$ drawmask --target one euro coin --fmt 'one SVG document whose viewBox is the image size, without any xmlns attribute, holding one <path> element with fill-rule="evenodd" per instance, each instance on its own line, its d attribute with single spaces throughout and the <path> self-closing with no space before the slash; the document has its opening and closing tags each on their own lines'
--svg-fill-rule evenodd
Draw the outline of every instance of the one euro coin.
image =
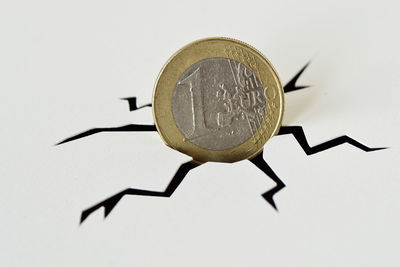
<svg viewBox="0 0 400 267">
<path fill-rule="evenodd" d="M 209 161 L 222 162 L 233 162 L 254 157 L 261 152 L 266 142 L 280 130 L 284 108 L 284 96 L 282 86 L 278 76 L 270 62 L 258 51 L 249 45 L 237 40 L 226 38 L 207 38 L 190 43 L 175 53 L 167 62 L 162 69 L 157 79 L 153 94 L 153 115 L 158 132 L 165 143 L 172 148 L 190 156 L 196 161 L 201 163 Z"/>
</svg>

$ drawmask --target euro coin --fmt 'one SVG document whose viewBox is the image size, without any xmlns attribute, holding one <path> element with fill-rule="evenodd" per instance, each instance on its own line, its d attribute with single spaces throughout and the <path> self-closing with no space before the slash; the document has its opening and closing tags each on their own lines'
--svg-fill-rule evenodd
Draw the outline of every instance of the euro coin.
<svg viewBox="0 0 400 267">
<path fill-rule="evenodd" d="M 165 143 L 172 148 L 190 156 L 196 161 L 201 163 L 209 161 L 224 162 L 233 162 L 254 157 L 261 152 L 266 142 L 279 131 L 282 120 L 284 105 L 283 89 L 276 71 L 265 57 L 254 48 L 240 41 L 227 38 L 207 38 L 190 43 L 175 53 L 167 62 L 162 69 L 157 79 L 153 94 L 153 115 L 158 132 Z"/>
</svg>

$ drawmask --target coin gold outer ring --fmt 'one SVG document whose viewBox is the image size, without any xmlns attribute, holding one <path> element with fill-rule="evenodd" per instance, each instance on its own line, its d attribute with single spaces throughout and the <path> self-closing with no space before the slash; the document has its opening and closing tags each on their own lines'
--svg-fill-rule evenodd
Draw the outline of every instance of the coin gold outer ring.
<svg viewBox="0 0 400 267">
<path fill-rule="evenodd" d="M 189 44 L 177 51 L 167 62 L 162 69 L 157 79 L 153 93 L 153 115 L 158 132 L 165 143 L 172 148 L 190 156 L 197 162 L 202 163 L 209 161 L 220 162 L 235 162 L 240 160 L 253 158 L 261 152 L 265 143 L 278 132 L 282 121 L 284 106 L 284 95 L 281 83 L 276 72 L 270 63 L 262 54 L 252 47 L 245 43 L 234 39 L 218 37 L 219 38 L 209 38 L 196 41 Z M 208 58 L 219 58 L 230 58 L 244 64 L 254 72 L 263 86 L 266 99 L 266 107 L 263 121 L 255 134 L 249 139 L 243 143 L 233 148 L 224 150 L 211 150 L 205 149 L 194 144 L 187 140 L 178 128 L 175 122 L 172 111 L 172 98 L 175 87 L 179 79 L 185 70 L 195 63 Z"/>
</svg>

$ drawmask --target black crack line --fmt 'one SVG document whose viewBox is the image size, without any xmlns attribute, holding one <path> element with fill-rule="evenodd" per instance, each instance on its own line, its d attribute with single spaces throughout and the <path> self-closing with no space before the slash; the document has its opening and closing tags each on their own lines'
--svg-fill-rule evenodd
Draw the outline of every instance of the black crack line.
<svg viewBox="0 0 400 267">
<path fill-rule="evenodd" d="M 119 127 L 110 127 L 94 128 L 78 134 L 68 138 L 56 144 L 57 145 L 63 144 L 72 141 L 85 137 L 102 132 L 120 132 L 143 131 L 157 131 L 155 125 L 147 125 L 132 124 Z M 309 61 L 284 87 L 284 91 L 285 93 L 296 90 L 306 88 L 309 86 L 296 86 L 296 82 L 307 67 L 310 63 Z M 151 103 L 137 107 L 137 97 L 129 97 L 127 98 L 122 98 L 122 100 L 127 100 L 129 104 L 129 111 L 134 111 L 146 107 L 151 107 L 152 105 Z"/>
<path fill-rule="evenodd" d="M 366 152 L 376 151 L 377 150 L 386 149 L 386 147 L 372 148 L 368 147 L 353 139 L 346 135 L 341 136 L 312 147 L 308 144 L 303 128 L 300 126 L 281 126 L 278 135 L 292 134 L 300 145 L 306 154 L 310 155 L 326 150 L 340 145 L 346 143 L 350 144 Z"/>
<path fill-rule="evenodd" d="M 83 223 L 90 214 L 102 207 L 104 207 L 104 217 L 106 218 L 122 198 L 123 196 L 128 195 L 152 196 L 157 197 L 170 197 L 174 192 L 183 180 L 189 171 L 201 165 L 193 161 L 189 161 L 182 164 L 177 171 L 165 190 L 166 191 L 156 191 L 144 190 L 140 189 L 128 188 L 108 198 L 94 206 L 83 211 L 81 215 L 80 223 Z"/>
<path fill-rule="evenodd" d="M 137 106 L 137 97 L 130 97 L 126 98 L 121 98 L 121 100 L 127 100 L 129 105 L 129 111 L 133 111 L 146 107 L 151 107 L 152 105 L 151 103 L 140 106 Z"/>
<path fill-rule="evenodd" d="M 296 84 L 298 80 L 302 74 L 309 65 L 312 62 L 310 61 L 292 78 L 284 87 L 284 92 L 287 93 L 293 91 L 302 89 L 307 88 L 310 86 L 296 86 Z"/>
<path fill-rule="evenodd" d="M 148 125 L 132 124 L 118 127 L 116 127 L 94 128 L 86 131 L 73 136 L 66 139 L 56 144 L 57 145 L 58 145 L 72 141 L 85 137 L 102 132 L 133 132 L 142 131 L 146 132 L 151 131 L 157 131 L 156 126 L 154 125 Z"/>
<path fill-rule="evenodd" d="M 285 187 L 285 185 L 274 172 L 263 158 L 263 152 L 262 152 L 253 158 L 249 160 L 268 176 L 276 183 L 276 186 L 269 190 L 263 194 L 262 195 L 265 200 L 277 211 L 278 211 L 278 209 L 273 199 L 274 195 L 279 192 L 279 191 Z"/>
</svg>

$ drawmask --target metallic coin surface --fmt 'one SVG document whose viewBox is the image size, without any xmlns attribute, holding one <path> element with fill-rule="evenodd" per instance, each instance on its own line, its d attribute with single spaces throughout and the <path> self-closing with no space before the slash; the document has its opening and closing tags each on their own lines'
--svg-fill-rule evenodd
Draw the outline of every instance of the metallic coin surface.
<svg viewBox="0 0 400 267">
<path fill-rule="evenodd" d="M 171 57 L 161 71 L 157 80 L 153 94 L 153 114 L 158 132 L 167 145 L 192 157 L 199 162 L 215 161 L 220 162 L 233 162 L 254 157 L 261 152 L 266 141 L 278 132 L 282 119 L 284 102 L 282 86 L 276 73 L 272 66 L 262 54 L 250 46 L 237 40 L 225 38 L 208 38 L 191 43 L 180 50 Z"/>
<path fill-rule="evenodd" d="M 186 70 L 179 79 L 174 90 L 172 100 L 172 110 L 175 121 L 179 129 L 187 140 L 203 148 L 213 150 L 222 150 L 236 147 L 252 137 L 260 126 L 264 116 L 266 103 L 263 88 L 260 81 L 252 71 L 244 64 L 228 58 L 208 58 L 195 63 Z"/>
</svg>

